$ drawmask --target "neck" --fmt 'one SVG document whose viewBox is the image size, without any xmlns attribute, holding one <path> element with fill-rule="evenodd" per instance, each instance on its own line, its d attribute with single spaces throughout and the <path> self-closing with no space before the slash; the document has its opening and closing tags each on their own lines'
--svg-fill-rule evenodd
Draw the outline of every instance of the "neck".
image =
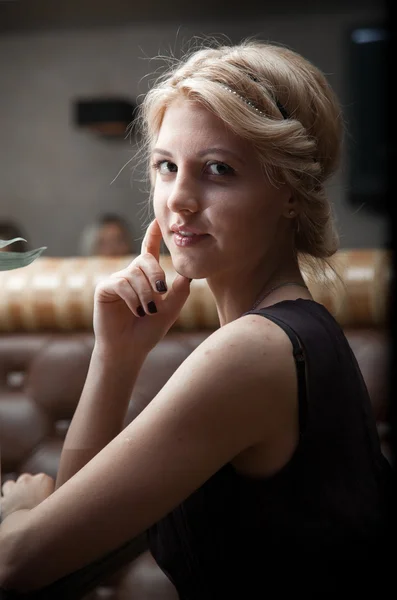
<svg viewBox="0 0 397 600">
<path fill-rule="evenodd" d="M 276 265 L 261 264 L 240 270 L 219 274 L 207 279 L 208 285 L 215 299 L 220 325 L 225 325 L 240 317 L 245 312 L 250 310 L 259 298 L 273 288 L 285 282 L 295 282 L 304 285 L 304 281 L 296 257 L 291 258 Z M 289 299 L 293 293 L 289 287 L 282 287 L 269 294 L 259 306 L 267 306 L 273 303 L 275 296 L 279 299 Z"/>
</svg>

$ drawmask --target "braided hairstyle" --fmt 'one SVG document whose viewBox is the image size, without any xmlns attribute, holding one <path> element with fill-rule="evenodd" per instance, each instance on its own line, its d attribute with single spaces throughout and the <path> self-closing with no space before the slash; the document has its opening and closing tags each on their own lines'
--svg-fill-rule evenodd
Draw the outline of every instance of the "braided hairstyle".
<svg viewBox="0 0 397 600">
<path fill-rule="evenodd" d="M 325 190 L 325 183 L 337 169 L 340 160 L 343 125 L 339 103 L 324 75 L 319 69 L 297 53 L 285 47 L 254 40 L 247 40 L 235 46 L 202 47 L 179 60 L 160 76 L 147 94 L 141 106 L 140 119 L 146 149 L 149 153 L 158 135 L 166 108 L 176 98 L 182 95 L 204 106 L 215 114 L 235 133 L 253 144 L 267 177 L 274 185 L 287 184 L 297 201 L 298 211 L 295 230 L 295 249 L 298 254 L 309 259 L 327 259 L 338 250 L 338 237 L 333 218 L 332 209 Z"/>
</svg>

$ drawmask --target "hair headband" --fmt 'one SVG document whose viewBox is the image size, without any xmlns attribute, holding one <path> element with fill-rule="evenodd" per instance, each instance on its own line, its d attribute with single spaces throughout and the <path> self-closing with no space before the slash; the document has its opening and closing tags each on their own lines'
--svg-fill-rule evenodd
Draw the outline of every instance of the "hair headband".
<svg viewBox="0 0 397 600">
<path fill-rule="evenodd" d="M 259 109 L 255 104 L 226 85 L 221 82 L 222 87 L 223 87 L 228 91 L 242 100 L 246 104 L 255 110 L 259 114 L 266 116 L 264 112 Z M 284 107 L 277 98 L 273 98 L 280 113 L 284 119 L 288 119 L 289 115 Z M 258 79 L 251 75 L 248 75 L 253 81 L 258 82 Z"/>
</svg>

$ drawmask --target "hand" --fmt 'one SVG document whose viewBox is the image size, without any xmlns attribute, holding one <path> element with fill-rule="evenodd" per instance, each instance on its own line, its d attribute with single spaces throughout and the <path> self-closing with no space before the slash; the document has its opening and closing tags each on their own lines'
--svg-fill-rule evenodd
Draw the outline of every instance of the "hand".
<svg viewBox="0 0 397 600">
<path fill-rule="evenodd" d="M 2 520 L 14 512 L 25 509 L 32 509 L 52 494 L 55 488 L 55 481 L 49 476 L 42 473 L 34 475 L 24 473 L 15 481 L 10 480 L 5 482 L 2 487 L 2 494 L 0 502 Z"/>
<path fill-rule="evenodd" d="M 170 290 L 159 291 L 156 286 L 156 282 L 166 282 L 164 272 L 159 263 L 162 234 L 158 223 L 155 218 L 148 228 L 142 243 L 141 254 L 134 259 L 127 268 L 117 272 L 97 285 L 94 298 L 94 322 L 95 344 L 102 354 L 108 356 L 124 356 L 127 351 L 133 351 L 145 356 L 163 338 L 176 320 L 190 293 L 190 280 L 177 274 Z M 151 313 L 147 305 L 153 303 L 157 312 Z M 138 307 L 144 316 L 139 316 Z"/>
</svg>

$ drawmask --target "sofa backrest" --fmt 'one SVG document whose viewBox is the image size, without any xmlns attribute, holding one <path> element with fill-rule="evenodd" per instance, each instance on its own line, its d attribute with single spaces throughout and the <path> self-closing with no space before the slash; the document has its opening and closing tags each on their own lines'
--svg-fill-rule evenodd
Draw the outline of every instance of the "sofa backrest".
<svg viewBox="0 0 397 600">
<path fill-rule="evenodd" d="M 0 288 L 3 296 L 0 305 L 0 442 L 3 481 L 25 471 L 34 473 L 43 472 L 55 477 L 64 438 L 80 396 L 88 368 L 94 341 L 92 330 L 92 301 L 95 284 L 98 279 L 125 266 L 129 259 L 48 259 L 39 259 L 28 268 L 0 274 Z M 337 257 L 340 278 L 333 287 L 307 281 L 315 299 L 324 303 L 342 324 L 363 373 L 372 401 L 385 455 L 390 457 L 388 442 L 388 375 L 387 288 L 390 275 L 389 258 L 383 251 L 347 251 Z M 204 281 L 194 281 L 189 299 L 174 327 L 149 355 L 142 369 L 130 400 L 126 421 L 130 422 L 157 393 L 176 369 L 198 344 L 218 326 L 217 315 L 212 297 Z M 163 257 L 163 265 L 168 273 L 168 283 L 173 277 L 168 257 Z"/>
<path fill-rule="evenodd" d="M 93 295 L 96 283 L 112 273 L 126 267 L 134 256 L 117 258 L 86 257 L 82 258 L 50 258 L 42 257 L 23 269 L 0 272 L 0 331 L 63 331 L 92 330 Z M 315 279 L 304 269 L 303 275 L 315 299 L 325 305 L 343 327 L 383 327 L 387 324 L 388 300 L 388 290 L 391 277 L 391 256 L 387 250 L 340 250 L 330 261 L 330 266 Z M 173 329 L 191 330 L 213 329 L 219 324 L 213 299 L 205 280 L 194 280 L 191 285 L 191 293 L 175 324 Z M 166 274 L 168 286 L 172 283 L 175 273 L 169 256 L 162 256 L 160 262 Z"/>
</svg>

